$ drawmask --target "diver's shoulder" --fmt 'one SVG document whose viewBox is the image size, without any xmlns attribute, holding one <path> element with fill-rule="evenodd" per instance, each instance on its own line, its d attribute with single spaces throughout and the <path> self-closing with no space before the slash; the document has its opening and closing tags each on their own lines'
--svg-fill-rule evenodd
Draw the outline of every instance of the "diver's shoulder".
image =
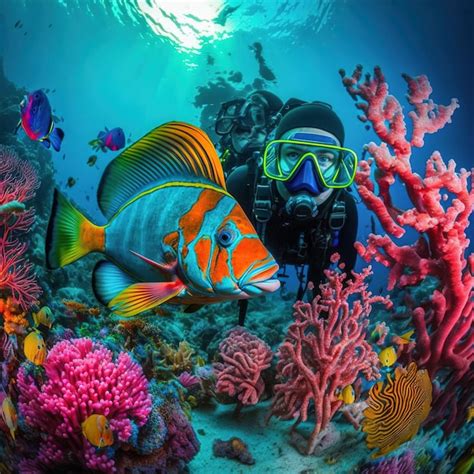
<svg viewBox="0 0 474 474">
<path fill-rule="evenodd" d="M 230 187 L 239 187 L 247 183 L 249 179 L 249 168 L 248 164 L 243 164 L 233 169 L 229 174 L 226 179 L 226 184 L 229 190 Z"/>
</svg>

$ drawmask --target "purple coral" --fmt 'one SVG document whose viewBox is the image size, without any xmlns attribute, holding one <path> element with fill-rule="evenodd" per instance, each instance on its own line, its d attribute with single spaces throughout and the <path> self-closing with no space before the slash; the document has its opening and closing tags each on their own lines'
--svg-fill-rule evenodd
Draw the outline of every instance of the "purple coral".
<svg viewBox="0 0 474 474">
<path fill-rule="evenodd" d="M 360 471 L 360 474 L 415 474 L 415 461 L 413 451 L 405 451 L 401 456 L 386 458 L 380 461 L 374 463 L 370 463 L 363 466 Z"/>
<path fill-rule="evenodd" d="M 50 466 L 74 458 L 88 468 L 108 472 L 116 472 L 115 461 L 103 450 L 97 450 L 82 434 L 81 425 L 91 414 L 102 414 L 108 418 L 116 441 L 126 442 L 131 436 L 134 422 L 138 427 L 145 424 L 151 409 L 151 398 L 148 391 L 148 384 L 140 366 L 133 361 L 127 353 L 121 352 L 115 360 L 111 351 L 87 338 L 61 341 L 54 346 L 49 353 L 44 365 L 47 380 L 43 383 L 36 381 L 23 366 L 18 373 L 19 401 L 20 412 L 28 425 L 38 430 L 43 435 L 37 458 L 38 462 Z"/>
</svg>

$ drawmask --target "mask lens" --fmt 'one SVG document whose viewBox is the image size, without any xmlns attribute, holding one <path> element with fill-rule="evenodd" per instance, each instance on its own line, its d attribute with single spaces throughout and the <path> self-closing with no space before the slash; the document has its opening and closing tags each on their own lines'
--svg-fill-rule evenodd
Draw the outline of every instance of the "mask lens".
<svg viewBox="0 0 474 474">
<path fill-rule="evenodd" d="M 327 187 L 334 187 L 336 188 L 349 186 L 353 182 L 357 166 L 357 156 L 350 150 L 345 151 L 341 151 L 340 156 L 337 161 L 335 167 L 328 171 L 324 176 Z"/>
<path fill-rule="evenodd" d="M 234 119 L 226 117 L 223 117 L 218 119 L 217 118 L 215 130 L 217 134 L 222 135 L 226 135 L 224 134 L 230 133 L 231 130 L 234 122 Z"/>
<path fill-rule="evenodd" d="M 317 172 L 324 186 L 330 188 L 341 188 L 349 186 L 353 181 L 357 164 L 357 155 L 351 150 L 333 146 L 329 146 L 324 144 L 307 142 L 292 140 L 274 140 L 267 145 L 264 155 L 264 171 L 268 178 L 284 181 L 291 179 L 303 162 L 308 159 L 313 160 Z"/>
<path fill-rule="evenodd" d="M 217 134 L 222 135 L 229 134 L 235 122 L 239 115 L 240 110 L 244 102 L 245 101 L 242 99 L 232 101 L 222 104 L 216 120 L 215 130 Z"/>
</svg>

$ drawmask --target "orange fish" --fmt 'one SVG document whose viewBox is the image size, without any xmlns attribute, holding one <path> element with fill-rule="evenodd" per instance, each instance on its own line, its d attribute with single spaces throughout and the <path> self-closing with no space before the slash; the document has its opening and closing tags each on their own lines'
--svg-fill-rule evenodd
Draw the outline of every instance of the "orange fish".
<svg viewBox="0 0 474 474">
<path fill-rule="evenodd" d="M 96 296 L 113 311 L 122 316 L 132 316 L 154 308 L 165 302 L 192 306 L 228 300 L 252 298 L 279 289 L 279 281 L 273 277 L 279 268 L 276 262 L 260 240 L 253 226 L 236 200 L 227 192 L 222 167 L 213 145 L 205 133 L 197 127 L 179 122 L 170 122 L 155 129 L 125 150 L 107 166 L 99 187 L 99 204 L 109 222 L 104 226 L 95 225 L 71 205 L 63 196 L 56 192 L 48 231 L 47 260 L 50 268 L 62 267 L 91 252 L 102 252 L 108 260 L 99 262 L 94 270 L 93 285 Z"/>
</svg>

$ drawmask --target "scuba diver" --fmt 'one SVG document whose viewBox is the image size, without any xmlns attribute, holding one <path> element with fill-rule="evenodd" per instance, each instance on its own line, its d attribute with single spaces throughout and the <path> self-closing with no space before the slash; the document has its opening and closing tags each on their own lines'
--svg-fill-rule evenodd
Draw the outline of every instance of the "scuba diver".
<svg viewBox="0 0 474 474">
<path fill-rule="evenodd" d="M 251 93 L 246 99 L 242 98 L 223 103 L 216 119 L 215 130 L 221 137 L 219 144 L 222 151 L 221 158 L 224 171 L 228 175 L 235 167 L 245 164 L 254 152 L 262 152 L 268 136 L 275 126 L 278 112 L 283 108 L 283 102 L 274 94 L 265 90 L 258 90 Z"/>
<path fill-rule="evenodd" d="M 322 102 L 303 103 L 295 99 L 291 99 L 293 107 L 284 114 L 275 132 L 275 138 L 266 145 L 262 160 L 248 160 L 246 164 L 236 168 L 227 178 L 227 189 L 237 200 L 254 224 L 261 238 L 280 266 L 279 278 L 287 278 L 286 265 L 295 265 L 299 282 L 297 299 L 302 300 L 309 282 L 313 283 L 313 298 L 319 293 L 319 284 L 325 281 L 324 270 L 329 267 L 331 254 L 337 251 L 340 255 L 340 262 L 345 264 L 345 271 L 350 278 L 356 259 L 354 244 L 357 233 L 358 217 L 355 199 L 348 190 L 354 179 L 357 165 L 357 154 L 344 146 L 344 129 L 343 124 L 330 105 Z M 248 302 L 242 299 L 239 303 L 239 324 L 244 325 Z M 304 274 L 306 264 L 308 269 L 306 284 Z"/>
</svg>

